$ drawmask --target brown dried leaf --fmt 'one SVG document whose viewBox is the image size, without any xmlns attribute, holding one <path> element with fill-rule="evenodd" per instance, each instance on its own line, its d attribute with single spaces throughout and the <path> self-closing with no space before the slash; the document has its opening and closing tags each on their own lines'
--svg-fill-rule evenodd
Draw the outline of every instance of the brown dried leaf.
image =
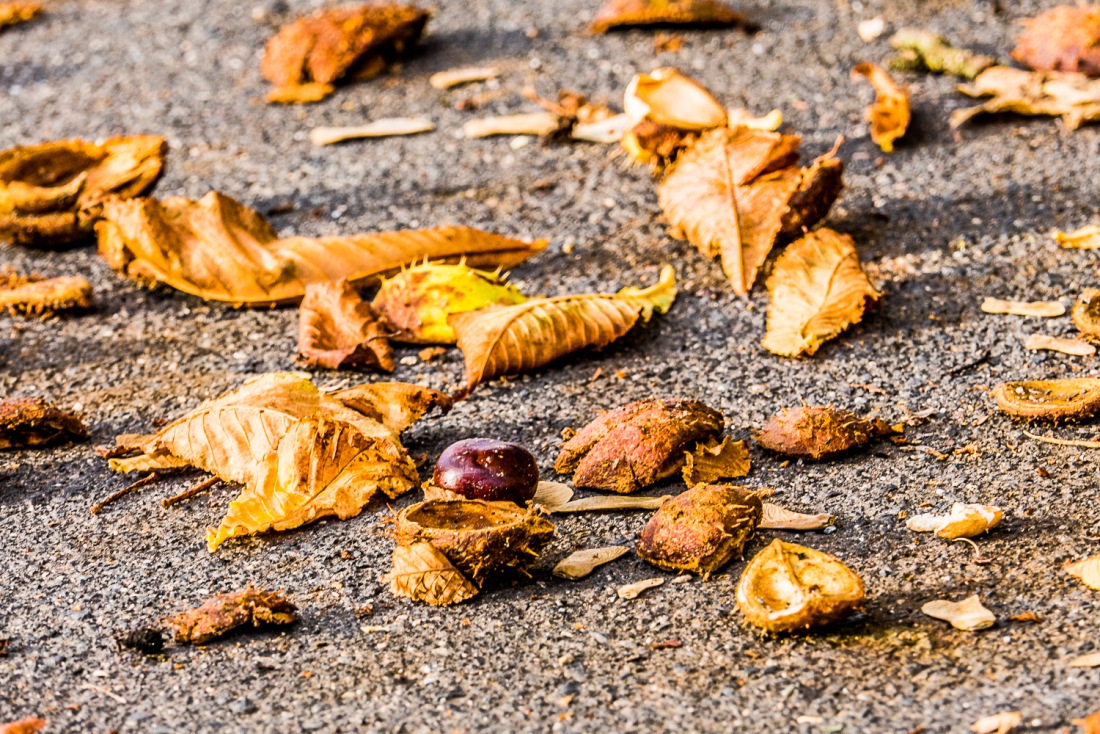
<svg viewBox="0 0 1100 734">
<path fill-rule="evenodd" d="M 947 600 L 938 600 L 926 603 L 922 606 L 921 611 L 928 616 L 948 622 L 957 629 L 965 631 L 976 631 L 992 627 L 996 622 L 995 616 L 982 605 L 977 595 L 973 595 L 960 602 L 954 602 Z"/>
<path fill-rule="evenodd" d="M 260 627 L 266 625 L 284 625 L 297 621 L 296 608 L 290 600 L 280 594 L 250 587 L 240 592 L 218 594 L 196 608 L 166 620 L 175 630 L 175 640 L 180 643 L 202 645 L 242 626 Z"/>
<path fill-rule="evenodd" d="M 484 381 L 494 377 L 530 371 L 585 347 L 603 347 L 621 337 L 639 321 L 648 322 L 654 312 L 665 314 L 677 296 L 672 266 L 664 266 L 658 283 L 646 289 L 627 287 L 615 294 L 599 295 L 575 295 L 552 298 L 536 298 L 517 305 L 492 307 L 471 312 L 452 314 L 448 320 L 456 334 L 458 347 L 463 353 L 466 365 L 466 393 Z"/>
<path fill-rule="evenodd" d="M 618 588 L 617 593 L 619 597 L 625 600 L 633 600 L 646 591 L 659 586 L 665 583 L 665 579 L 661 578 L 650 578 L 627 584 Z"/>
<path fill-rule="evenodd" d="M 605 33 L 612 29 L 659 25 L 704 26 L 728 26 L 746 23 L 744 16 L 719 0 L 608 0 L 594 18 L 588 29 L 593 33 Z"/>
<path fill-rule="evenodd" d="M 846 617 L 863 605 L 864 585 L 859 576 L 835 556 L 776 539 L 752 559 L 743 572 L 737 587 L 737 605 L 750 623 L 772 632 L 790 632 L 823 626 Z"/>
<path fill-rule="evenodd" d="M 994 66 L 982 72 L 971 84 L 958 87 L 958 91 L 973 97 L 992 97 L 980 105 L 954 111 L 950 118 L 951 126 L 957 128 L 979 114 L 1009 113 L 1043 116 L 1059 116 L 1068 130 L 1074 130 L 1086 122 L 1100 119 L 1100 80 L 1092 80 L 1080 74 L 1053 72 L 1027 71 L 1000 66 Z"/>
<path fill-rule="evenodd" d="M 802 530 L 815 530 L 825 528 L 833 523 L 835 517 L 828 514 L 807 514 L 795 512 L 768 502 L 764 502 L 762 516 L 756 529 L 789 530 L 795 531 Z"/>
<path fill-rule="evenodd" d="M 11 26 L 31 20 L 36 17 L 42 10 L 41 4 L 34 2 L 2 2 L 0 5 L 0 30 L 6 27 Z"/>
<path fill-rule="evenodd" d="M 333 83 L 345 77 L 365 80 L 376 76 L 417 42 L 429 17 L 429 13 L 413 5 L 388 2 L 329 9 L 287 24 L 267 43 L 261 65 L 262 74 L 277 87 L 268 98 L 268 102 L 307 101 L 307 97 L 296 93 L 296 87 L 305 86 L 313 91 L 313 102 L 331 92 Z M 323 86 L 328 88 L 323 95 L 316 96 Z"/>
<path fill-rule="evenodd" d="M 1087 250 L 1100 249 L 1100 225 L 1088 225 L 1069 233 L 1055 232 L 1054 237 L 1060 246 L 1066 249 L 1083 249 Z"/>
<path fill-rule="evenodd" d="M 74 139 L 13 148 L 0 152 L 0 239 L 6 239 L 15 244 L 39 246 L 60 245 L 79 240 L 91 234 L 103 199 L 109 196 L 127 198 L 139 196 L 153 186 L 162 171 L 167 150 L 165 139 L 157 136 L 132 136 L 107 139 L 102 145 Z"/>
<path fill-rule="evenodd" d="M 19 276 L 12 272 L 5 273 L 0 270 L 0 310 L 7 309 L 10 313 L 46 317 L 60 311 L 89 309 L 92 304 L 92 286 L 85 278 L 77 276 L 65 276 L 47 279 L 43 279 L 35 275 L 27 276 Z"/>
<path fill-rule="evenodd" d="M 659 509 L 672 495 L 654 496 L 647 496 L 599 495 L 578 500 L 573 500 L 547 509 L 553 514 L 606 511 L 641 510 L 652 510 Z"/>
<path fill-rule="evenodd" d="M 721 479 L 736 478 L 746 476 L 750 470 L 750 457 L 744 441 L 731 441 L 728 437 L 724 437 L 720 444 L 714 439 L 699 442 L 692 451 L 686 452 L 682 475 L 688 488 L 701 484 L 709 484 Z"/>
<path fill-rule="evenodd" d="M 573 472 L 573 486 L 608 490 L 623 494 L 630 494 L 673 474 L 685 463 L 686 449 L 695 442 L 719 435 L 725 423 L 721 414 L 698 401 L 690 400 L 645 400 L 623 406 L 599 417 L 566 442 L 555 462 L 555 471 L 561 474 Z"/>
<path fill-rule="evenodd" d="M 624 546 L 611 546 L 599 548 L 587 549 L 574 552 L 557 564 L 551 572 L 557 577 L 575 581 L 580 580 L 588 576 L 598 567 L 615 560 L 627 553 L 629 549 Z"/>
<path fill-rule="evenodd" d="M 1056 337 L 1043 334 L 1031 334 L 1024 343 L 1025 349 L 1036 351 L 1053 351 L 1073 356 L 1093 356 L 1096 352 L 1096 347 L 1081 339 Z"/>
<path fill-rule="evenodd" d="M 949 516 L 940 516 L 925 514 L 912 516 L 906 522 L 906 527 L 913 532 L 932 532 L 940 537 L 949 539 L 964 538 L 971 538 L 987 532 L 1000 523 L 1003 518 L 1003 511 L 998 507 L 988 505 L 953 503 Z"/>
<path fill-rule="evenodd" d="M 974 722 L 969 729 L 977 734 L 1007 734 L 1021 725 L 1024 719 L 1020 712 L 1015 711 L 996 714 L 984 717 Z"/>
<path fill-rule="evenodd" d="M 374 138 L 412 135 L 434 130 L 435 126 L 432 121 L 422 118 L 385 118 L 376 120 L 364 125 L 348 127 L 318 127 L 310 131 L 310 141 L 317 146 L 325 146 L 353 139 Z"/>
<path fill-rule="evenodd" d="M 865 420 L 834 406 L 800 406 L 783 412 L 769 419 L 753 437 L 765 449 L 788 456 L 814 460 L 828 459 L 865 445 L 874 437 L 893 433 L 893 429 L 880 420 Z"/>
<path fill-rule="evenodd" d="M 198 202 L 177 196 L 168 199 L 112 200 L 105 205 L 103 219 L 97 226 L 100 251 L 112 267 L 142 282 L 159 282 L 195 296 L 238 305 L 261 306 L 299 301 L 310 283 L 345 279 L 356 285 L 367 283 L 423 260 L 465 260 L 470 266 L 510 267 L 543 250 L 547 241 L 524 242 L 465 227 L 451 226 L 341 237 L 291 237 L 280 239 L 260 214 L 217 192 L 210 192 Z"/>
<path fill-rule="evenodd" d="M 1046 71 L 1078 72 L 1093 76 L 1100 75 L 1100 7 L 1094 6 L 1076 7 L 1062 4 L 1024 22 L 1025 29 L 1011 55 L 1013 59 L 1031 68 Z"/>
<path fill-rule="evenodd" d="M 1080 295 L 1072 308 L 1072 318 L 1083 338 L 1096 342 L 1100 340 L 1100 289 L 1087 288 Z"/>
<path fill-rule="evenodd" d="M 866 116 L 871 125 L 871 138 L 886 154 L 894 151 L 894 141 L 904 136 L 910 121 L 910 99 L 907 87 L 897 84 L 884 69 L 872 63 L 861 63 L 854 67 L 851 73 L 853 79 L 863 77 L 871 84 L 876 93 L 876 100 L 867 110 Z"/>
<path fill-rule="evenodd" d="M 1100 378 L 1069 378 L 1067 379 L 1026 381 L 1002 383 L 993 389 L 992 394 L 1002 412 L 1018 417 L 1054 420 L 1072 420 L 1088 418 L 1100 411 Z"/>
<path fill-rule="evenodd" d="M 743 487 L 717 484 L 695 486 L 664 503 L 644 528 L 637 545 L 638 556 L 663 570 L 692 572 L 707 578 L 735 556 L 740 556 L 745 545 L 752 536 L 762 515 L 762 503 L 757 495 Z"/>
<path fill-rule="evenodd" d="M 1096 555 L 1067 565 L 1065 569 L 1069 575 L 1077 578 L 1090 588 L 1096 590 L 1100 591 L 1100 555 Z"/>
<path fill-rule="evenodd" d="M 1055 301 L 1032 301 L 1028 302 L 1004 300 L 990 297 L 986 297 L 983 301 L 980 308 L 984 313 L 1049 318 L 1063 316 L 1066 310 L 1062 303 Z"/>
<path fill-rule="evenodd" d="M 362 300 L 357 291 L 347 280 L 309 284 L 299 310 L 298 348 L 301 363 L 308 367 L 320 367 L 333 370 L 349 367 L 369 367 L 391 372 L 394 368 L 388 330 L 382 325 L 370 303 Z"/>
<path fill-rule="evenodd" d="M 33 716 L 16 721 L 4 724 L 0 724 L 0 734 L 35 734 L 45 728 L 47 722 L 40 718 Z M 0 21 L 2 20 L 3 5 L 0 5 Z M 4 23 L 0 22 L 0 29 Z"/>
<path fill-rule="evenodd" d="M 767 282 L 770 298 L 767 320 L 767 332 L 761 344 L 771 352 L 783 356 L 813 355 L 822 344 L 861 320 L 867 304 L 876 302 L 882 296 L 870 283 L 860 264 L 858 253 L 851 238 L 828 229 L 820 229 L 808 234 L 788 247 L 778 259 Z"/>
<path fill-rule="evenodd" d="M 460 603 L 474 597 L 479 593 L 479 589 L 467 579 L 451 563 L 444 554 L 429 542 L 415 542 L 405 545 L 398 544 L 394 549 L 391 572 L 381 578 L 390 584 L 390 589 L 393 594 L 434 605 L 443 606 Z"/>
<path fill-rule="evenodd" d="M 358 412 L 384 425 L 386 429 L 397 435 L 420 420 L 435 408 L 439 408 L 441 415 L 449 412 L 453 406 L 453 400 L 444 393 L 424 386 L 401 382 L 374 382 L 330 392 L 329 396 Z"/>
<path fill-rule="evenodd" d="M 79 440 L 87 437 L 87 430 L 77 415 L 73 412 L 62 410 L 42 398 L 8 398 L 0 402 L 0 449 L 40 447 L 63 441 Z"/>
</svg>

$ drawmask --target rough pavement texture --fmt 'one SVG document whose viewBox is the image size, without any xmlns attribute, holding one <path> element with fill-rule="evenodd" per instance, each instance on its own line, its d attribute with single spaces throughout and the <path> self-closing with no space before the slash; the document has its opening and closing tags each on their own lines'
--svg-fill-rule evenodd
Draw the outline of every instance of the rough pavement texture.
<svg viewBox="0 0 1100 734">
<path fill-rule="evenodd" d="M 672 312 L 599 354 L 584 354 L 530 376 L 486 386 L 444 418 L 428 421 L 407 434 L 410 450 L 437 453 L 452 440 L 481 434 L 528 444 L 549 474 L 559 431 L 616 404 L 653 395 L 699 397 L 725 412 L 738 438 L 783 406 L 828 402 L 894 419 L 932 411 L 908 432 L 913 443 L 948 455 L 887 444 L 838 462 L 786 466 L 754 449 L 751 485 L 773 487 L 788 508 L 837 513 L 837 532 L 777 535 L 838 554 L 866 579 L 869 595 L 865 617 L 817 635 L 769 639 L 746 627 L 733 602 L 741 561 L 710 583 L 665 584 L 630 602 L 615 596 L 617 585 L 663 574 L 630 554 L 577 584 L 553 579 L 548 569 L 573 548 L 632 542 L 646 514 L 567 517 L 534 577 L 446 610 L 392 598 L 377 578 L 389 567 L 382 506 L 348 522 L 327 522 L 206 552 L 202 531 L 219 521 L 232 489 L 164 511 L 158 500 L 197 481 L 197 475 L 174 478 L 90 516 L 88 506 L 123 484 L 86 445 L 0 456 L 0 636 L 12 639 L 0 666 L 0 722 L 36 713 L 50 720 L 49 732 L 547 731 L 962 732 L 981 715 L 1019 709 L 1033 732 L 1069 732 L 1071 720 L 1100 708 L 1100 672 L 1068 669 L 1069 658 L 1096 650 L 1099 597 L 1061 572 L 1062 562 L 1098 551 L 1096 454 L 1029 442 L 1014 422 L 994 412 L 985 387 L 1010 379 L 1091 374 L 1094 361 L 1023 350 L 1028 333 L 1072 334 L 1069 317 L 1047 321 L 981 314 L 981 297 L 1070 300 L 1094 281 L 1095 254 L 1059 251 L 1047 233 L 1097 220 L 1100 128 L 1067 133 L 1055 121 L 1000 118 L 951 132 L 948 112 L 967 103 L 949 78 L 910 75 L 915 125 L 895 154 L 881 160 L 862 118 L 871 90 L 847 78 L 854 62 L 888 56 L 886 37 L 865 46 L 854 30 L 867 17 L 931 26 L 961 44 L 1006 57 L 1021 18 L 1055 2 L 1012 2 L 998 15 L 980 0 L 756 0 L 740 3 L 762 30 L 688 32 L 678 53 L 656 53 L 646 31 L 594 37 L 582 33 L 599 0 L 440 2 L 422 53 L 394 76 L 343 88 L 323 105 L 273 108 L 256 101 L 269 89 L 257 70 L 263 44 L 280 22 L 320 3 L 56 0 L 40 20 L 0 34 L 0 145 L 143 132 L 167 134 L 173 151 L 157 194 L 198 197 L 213 187 L 263 210 L 291 202 L 296 208 L 272 219 L 280 231 L 320 235 L 456 222 L 554 241 L 549 251 L 514 272 L 524 290 L 554 294 L 652 283 L 662 262 L 675 263 L 683 290 Z M 454 111 L 453 102 L 487 87 L 440 93 L 426 82 L 434 71 L 488 61 L 504 67 L 500 96 L 473 115 L 530 109 L 517 92 L 530 83 L 546 95 L 563 86 L 616 102 L 632 73 L 671 63 L 695 74 L 729 104 L 784 111 L 788 130 L 804 134 L 807 157 L 824 152 L 843 134 L 848 187 L 828 223 L 854 236 L 886 298 L 864 323 L 803 362 L 778 359 L 762 351 L 766 296 L 760 285 L 746 302 L 729 292 L 718 266 L 665 235 L 650 174 L 593 145 L 510 147 L 508 139 L 462 140 L 454 132 L 473 114 Z M 122 432 L 145 431 L 260 372 L 293 368 L 296 311 L 236 311 L 171 292 L 149 293 L 113 274 L 90 246 L 54 253 L 0 246 L 0 261 L 47 275 L 83 273 L 94 281 L 98 306 L 92 314 L 43 322 L 1 318 L 0 392 L 44 396 L 83 410 L 98 445 Z M 302 622 L 290 630 L 239 636 L 201 648 L 173 647 L 162 661 L 115 650 L 111 632 L 146 624 L 249 582 L 289 591 L 302 607 Z M 1002 504 L 1006 522 L 973 548 L 907 532 L 898 513 L 947 509 L 953 500 Z M 312 148 L 309 128 L 414 113 L 433 117 L 441 129 L 420 137 Z M 919 614 L 924 601 L 979 594 L 1001 621 L 991 631 L 965 634 Z M 461 357 L 453 351 L 440 362 L 399 367 L 396 377 L 451 389 L 461 382 Z M 1094 426 L 1056 428 L 1057 435 L 1092 437 Z M 357 375 L 319 373 L 319 383 L 345 382 Z M 765 532 L 748 546 L 754 554 L 777 533 Z M 651 650 L 649 644 L 671 639 L 680 648 Z M 1039 623 L 1008 621 L 1030 610 Z"/>
</svg>

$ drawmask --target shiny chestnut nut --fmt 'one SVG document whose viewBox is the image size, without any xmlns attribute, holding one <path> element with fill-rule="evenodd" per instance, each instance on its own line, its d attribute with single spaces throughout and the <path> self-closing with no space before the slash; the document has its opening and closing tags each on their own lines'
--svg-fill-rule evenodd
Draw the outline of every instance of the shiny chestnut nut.
<svg viewBox="0 0 1100 734">
<path fill-rule="evenodd" d="M 451 491 L 470 499 L 490 501 L 509 501 L 522 505 L 534 497 L 539 481 L 539 470 L 534 456 L 525 448 L 517 444 L 482 438 L 475 438 L 455 442 L 445 449 L 436 463 L 432 482 L 438 488 Z"/>
</svg>

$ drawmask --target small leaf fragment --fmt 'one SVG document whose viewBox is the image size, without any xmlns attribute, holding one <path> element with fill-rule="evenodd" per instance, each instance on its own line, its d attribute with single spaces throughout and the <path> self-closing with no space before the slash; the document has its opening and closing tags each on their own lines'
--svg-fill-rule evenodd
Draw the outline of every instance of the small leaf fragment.
<svg viewBox="0 0 1100 734">
<path fill-rule="evenodd" d="M 0 312 L 5 308 L 12 314 L 46 317 L 58 312 L 73 310 L 86 310 L 92 306 L 92 287 L 88 280 L 79 276 L 66 276 L 44 279 L 34 275 L 21 277 L 13 272 L 0 272 Z"/>
<path fill-rule="evenodd" d="M 1060 5 L 1032 18 L 1024 20 L 1025 29 L 1020 36 L 1016 47 L 1011 54 L 1013 59 L 1033 69 L 1048 71 L 1077 72 L 1092 76 L 1100 76 L 1100 7 Z"/>
<path fill-rule="evenodd" d="M 392 373 L 394 367 L 387 329 L 382 325 L 370 304 L 362 300 L 356 289 L 345 280 L 309 284 L 299 310 L 298 350 L 305 366 L 336 370 L 347 367 L 369 367 Z"/>
<path fill-rule="evenodd" d="M 906 527 L 913 532 L 932 532 L 940 537 L 949 539 L 964 538 L 971 538 L 987 532 L 1000 523 L 1003 518 L 1003 511 L 996 506 L 974 504 L 954 503 L 948 516 L 940 516 L 925 514 L 912 516 L 906 522 Z"/>
<path fill-rule="evenodd" d="M 1068 233 L 1064 233 L 1057 230 L 1054 234 L 1054 238 L 1062 248 L 1069 249 L 1082 249 L 1087 250 L 1100 249 L 1100 225 L 1089 225 Z"/>
<path fill-rule="evenodd" d="M 860 63 L 852 69 L 852 78 L 863 77 L 871 84 L 876 93 L 876 100 L 867 110 L 866 116 L 871 125 L 871 138 L 886 153 L 893 152 L 894 142 L 904 136 L 910 121 L 910 101 L 907 87 L 897 84 L 884 69 L 872 63 Z"/>
<path fill-rule="evenodd" d="M 1096 668 L 1100 667 L 1100 653 L 1091 653 L 1072 659 L 1068 664 L 1069 667 L 1080 668 Z"/>
<path fill-rule="evenodd" d="M 41 447 L 60 442 L 84 439 L 87 435 L 87 430 L 77 414 L 59 408 L 39 396 L 34 398 L 10 398 L 0 401 L 0 449 Z"/>
<path fill-rule="evenodd" d="M 953 47 L 945 37 L 924 29 L 902 28 L 890 38 L 890 44 L 903 53 L 901 58 L 891 63 L 891 67 L 909 69 L 915 66 L 926 69 L 934 73 L 945 73 L 971 80 L 983 71 L 996 63 L 995 59 L 965 49 Z"/>
<path fill-rule="evenodd" d="M 585 512 L 635 510 L 652 510 L 659 509 L 672 495 L 652 496 L 597 495 L 592 497 L 569 501 L 561 505 L 554 506 L 547 509 L 554 514 Z"/>
<path fill-rule="evenodd" d="M 536 489 L 535 495 L 531 502 L 540 505 L 553 513 L 560 507 L 566 504 L 572 499 L 574 492 L 572 488 L 560 482 L 548 481 L 540 481 Z"/>
<path fill-rule="evenodd" d="M 1093 356 L 1096 352 L 1096 347 L 1081 339 L 1071 338 L 1055 337 L 1043 334 L 1031 334 L 1024 343 L 1025 349 L 1036 351 L 1053 351 L 1073 356 Z"/>
<path fill-rule="evenodd" d="M 876 435 L 888 435 L 894 431 L 881 420 L 865 420 L 834 406 L 801 406 L 783 412 L 769 419 L 754 436 L 755 440 L 766 449 L 780 454 L 817 461 L 834 457 L 865 445 Z"/>
<path fill-rule="evenodd" d="M 1094 80 L 1079 74 L 1055 72 L 1029 71 L 994 65 L 982 72 L 971 84 L 958 87 L 959 91 L 971 97 L 991 97 L 980 105 L 956 110 L 950 115 L 950 123 L 953 128 L 959 127 L 978 115 L 1002 113 L 1060 117 L 1066 128 L 1072 132 L 1086 122 L 1100 119 L 1100 80 Z"/>
<path fill-rule="evenodd" d="M 732 441 L 725 436 L 720 443 L 713 439 L 698 442 L 692 451 L 686 452 L 682 475 L 688 488 L 701 484 L 709 484 L 721 479 L 739 478 L 747 475 L 750 470 L 750 457 L 744 441 Z"/>
<path fill-rule="evenodd" d="M 479 593 L 479 589 L 459 572 L 443 553 L 429 542 L 416 542 L 405 545 L 399 543 L 393 551 L 392 570 L 381 580 L 389 582 L 391 591 L 395 595 L 438 606 L 457 604 L 474 597 Z"/>
<path fill-rule="evenodd" d="M 581 550 L 574 552 L 557 564 L 551 572 L 557 577 L 569 580 L 580 580 L 591 574 L 596 568 L 619 558 L 627 553 L 629 549 L 625 546 L 611 546 L 605 547 Z"/>
<path fill-rule="evenodd" d="M 429 79 L 429 84 L 436 89 L 444 90 L 463 85 L 477 82 L 481 82 L 496 78 L 501 73 L 497 67 L 461 67 L 435 73 Z"/>
<path fill-rule="evenodd" d="M 661 25 L 704 26 L 726 26 L 746 23 L 743 16 L 721 0 L 608 0 L 594 17 L 589 29 L 592 33 L 603 34 L 613 29 Z"/>
<path fill-rule="evenodd" d="M 1021 725 L 1023 721 L 1023 716 L 1019 711 L 994 714 L 982 718 L 971 725 L 970 730 L 978 734 L 1007 734 Z"/>
<path fill-rule="evenodd" d="M 976 631 L 986 629 L 993 626 L 996 622 L 995 616 L 983 606 L 977 595 L 973 595 L 960 602 L 954 602 L 947 600 L 938 600 L 926 603 L 922 606 L 921 611 L 928 616 L 948 622 L 957 629 L 965 631 Z"/>
<path fill-rule="evenodd" d="M 246 626 L 259 627 L 266 625 L 283 625 L 293 623 L 297 618 L 295 605 L 283 595 L 249 587 L 240 592 L 219 594 L 208 600 L 199 607 L 175 616 L 166 621 L 175 629 L 175 640 L 180 643 L 200 645 L 205 644 L 237 628 Z"/>
<path fill-rule="evenodd" d="M 1057 301 L 1032 301 L 1031 302 L 1004 300 L 990 297 L 986 297 L 981 304 L 981 309 L 984 313 L 1049 318 L 1058 317 L 1064 315 L 1066 310 L 1062 303 Z"/>
<path fill-rule="evenodd" d="M 764 502 L 762 516 L 757 526 L 758 529 L 786 530 L 813 530 L 822 529 L 832 524 L 836 518 L 832 515 L 823 513 L 819 514 L 807 514 L 795 512 L 769 502 Z"/>
<path fill-rule="evenodd" d="M 1066 378 L 1064 379 L 1026 381 L 1002 383 L 993 389 L 992 394 L 998 406 L 1003 412 L 1017 417 L 1053 420 L 1075 420 L 1091 417 L 1100 411 L 1100 378 Z"/>
<path fill-rule="evenodd" d="M 665 579 L 661 578 L 651 578 L 624 585 L 618 588 L 617 593 L 619 597 L 625 600 L 631 600 L 636 598 L 641 594 L 646 591 L 664 584 Z"/>
<path fill-rule="evenodd" d="M 1075 303 L 1072 310 L 1072 318 L 1082 337 L 1095 342 L 1100 341 L 1100 289 L 1086 288 Z"/>
<path fill-rule="evenodd" d="M 1080 561 L 1068 564 L 1065 569 L 1066 573 L 1073 577 L 1078 579 L 1088 587 L 1095 590 L 1100 591 L 1100 555 L 1096 555 Z"/>
<path fill-rule="evenodd" d="M 348 127 L 318 127 L 310 131 L 310 140 L 316 146 L 324 146 L 354 139 L 375 138 L 412 135 L 435 130 L 433 121 L 422 118 L 383 118 L 364 125 Z"/>
</svg>

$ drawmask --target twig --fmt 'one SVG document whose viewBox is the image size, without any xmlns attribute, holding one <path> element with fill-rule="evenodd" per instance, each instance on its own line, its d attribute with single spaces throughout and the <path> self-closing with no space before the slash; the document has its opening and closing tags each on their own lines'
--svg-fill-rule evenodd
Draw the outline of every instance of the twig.
<svg viewBox="0 0 1100 734">
<path fill-rule="evenodd" d="M 1078 440 L 1060 439 L 1052 437 L 1045 437 L 1023 431 L 1024 435 L 1041 442 L 1050 444 L 1086 448 L 1100 448 L 1100 441 Z"/>
<path fill-rule="evenodd" d="M 106 505 L 138 489 L 154 482 L 158 479 L 158 474 L 154 472 L 148 474 L 144 477 L 121 489 L 95 504 L 90 509 L 91 514 L 98 515 Z"/>
<path fill-rule="evenodd" d="M 965 542 L 969 544 L 973 547 L 975 554 L 973 561 L 975 564 L 982 565 L 986 565 L 992 563 L 994 559 L 982 557 L 980 550 L 975 542 L 968 538 L 962 537 L 952 539 L 953 542 Z"/>
<path fill-rule="evenodd" d="M 211 476 L 198 484 L 174 496 L 162 500 L 161 505 L 166 509 L 178 503 L 191 498 L 209 489 L 219 482 L 220 478 L 216 476 Z"/>
<path fill-rule="evenodd" d="M 991 356 L 990 352 L 986 351 L 975 359 L 971 361 L 945 371 L 943 374 L 947 376 L 955 376 L 963 372 L 981 365 L 989 360 Z"/>
</svg>

